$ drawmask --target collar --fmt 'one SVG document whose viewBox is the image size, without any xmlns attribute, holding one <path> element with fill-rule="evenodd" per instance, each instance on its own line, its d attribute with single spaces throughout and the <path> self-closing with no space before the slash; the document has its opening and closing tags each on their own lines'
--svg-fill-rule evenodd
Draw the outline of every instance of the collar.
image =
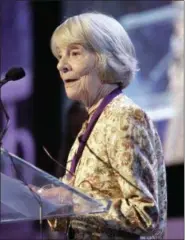
<svg viewBox="0 0 185 240">
<path fill-rule="evenodd" d="M 102 97 L 97 103 L 93 105 L 89 108 L 87 110 L 89 117 L 93 116 L 92 115 L 98 107 L 102 101 L 103 99 Z"/>
</svg>

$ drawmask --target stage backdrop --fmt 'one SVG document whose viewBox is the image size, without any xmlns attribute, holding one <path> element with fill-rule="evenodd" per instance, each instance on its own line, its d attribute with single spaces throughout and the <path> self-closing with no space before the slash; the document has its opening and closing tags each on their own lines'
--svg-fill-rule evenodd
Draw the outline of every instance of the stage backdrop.
<svg viewBox="0 0 185 240">
<path fill-rule="evenodd" d="M 2 99 L 10 117 L 10 125 L 8 131 L 3 140 L 3 147 L 9 151 L 22 157 L 31 163 L 35 163 L 35 151 L 34 140 L 32 134 L 32 103 L 31 99 L 33 90 L 32 85 L 32 30 L 31 12 L 27 1 L 11 1 L 1 0 L 1 62 L 0 60 L 1 68 L 1 80 L 9 68 L 17 66 L 21 66 L 25 69 L 26 75 L 23 79 L 14 82 L 10 82 L 3 86 L 1 92 Z M 5 124 L 5 120 L 2 116 L 2 111 L 1 113 L 1 123 L 0 121 L 1 129 Z"/>
<path fill-rule="evenodd" d="M 28 1 L 14 1 L 0 0 L 0 7 L 1 11 L 0 15 L 1 31 L 0 37 L 1 39 L 0 54 L 0 74 L 2 79 L 9 68 L 17 66 L 21 66 L 25 69 L 26 75 L 23 79 L 15 82 L 8 82 L 1 90 L 2 99 L 10 117 L 10 125 L 8 131 L 3 140 L 3 147 L 17 155 L 32 163 L 35 163 L 35 146 L 32 131 L 32 90 L 33 92 L 32 83 L 32 19 L 30 7 Z M 13 224 L 0 224 L 1 238 L 5 239 L 22 238 L 26 239 L 29 231 L 32 229 L 32 222 L 27 223 Z M 5 120 L 2 115 L 2 111 L 0 111 L 0 130 L 5 124 Z M 29 172 L 23 172 L 23 169 L 21 173 L 29 177 Z M 8 173 L 11 169 L 3 169 Z"/>
</svg>

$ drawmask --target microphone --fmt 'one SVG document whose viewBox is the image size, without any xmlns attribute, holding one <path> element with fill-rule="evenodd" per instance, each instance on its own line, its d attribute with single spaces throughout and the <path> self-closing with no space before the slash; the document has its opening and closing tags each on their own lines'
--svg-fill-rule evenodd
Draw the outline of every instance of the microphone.
<svg viewBox="0 0 185 240">
<path fill-rule="evenodd" d="M 12 69 L 11 67 L 5 75 L 5 78 L 1 80 L 0 81 L 0 91 L 1 89 L 1 87 L 9 81 L 15 81 L 20 79 L 24 77 L 25 76 L 25 72 L 23 68 L 19 67 L 12 67 Z M 0 110 L 1 108 L 6 118 L 6 125 L 2 131 L 0 133 L 0 147 L 1 149 L 2 141 L 2 140 L 4 136 L 8 129 L 10 119 L 8 114 L 5 108 L 1 99 L 1 91 L 0 93 Z"/>
<path fill-rule="evenodd" d="M 73 176 L 75 176 L 75 174 L 74 174 L 70 171 L 64 166 L 53 157 L 51 155 L 47 149 L 43 146 L 42 146 L 44 151 L 49 158 L 59 166 L 65 170 Z"/>
<path fill-rule="evenodd" d="M 25 72 L 23 68 L 19 67 L 12 67 L 12 68 L 8 70 L 9 71 L 5 74 L 5 78 L 1 80 L 0 81 L 0 87 L 1 87 L 9 81 L 15 81 L 20 79 L 24 77 L 25 76 Z"/>
</svg>

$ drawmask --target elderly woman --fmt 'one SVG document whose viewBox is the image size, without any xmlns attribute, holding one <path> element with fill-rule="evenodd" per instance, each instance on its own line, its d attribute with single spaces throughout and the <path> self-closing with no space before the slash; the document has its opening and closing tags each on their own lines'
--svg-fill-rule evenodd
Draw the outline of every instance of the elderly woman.
<svg viewBox="0 0 185 240">
<path fill-rule="evenodd" d="M 71 175 L 67 173 L 61 180 L 88 194 L 96 199 L 110 199 L 112 204 L 108 212 L 71 218 L 69 225 L 70 232 L 74 233 L 74 239 L 139 239 L 143 237 L 151 239 L 162 239 L 164 235 L 167 205 L 165 166 L 159 137 L 152 122 L 143 110 L 122 93 L 123 89 L 130 83 L 137 69 L 137 63 L 134 48 L 129 37 L 121 25 L 112 17 L 99 13 L 85 13 L 69 18 L 54 31 L 51 40 L 51 49 L 58 62 L 57 67 L 65 88 L 68 98 L 82 102 L 88 111 L 88 120 L 84 122 L 83 126 L 76 139 L 68 157 L 67 168 Z M 63 219 L 50 219 L 49 224 L 53 230 L 62 231 L 64 224 Z"/>
</svg>

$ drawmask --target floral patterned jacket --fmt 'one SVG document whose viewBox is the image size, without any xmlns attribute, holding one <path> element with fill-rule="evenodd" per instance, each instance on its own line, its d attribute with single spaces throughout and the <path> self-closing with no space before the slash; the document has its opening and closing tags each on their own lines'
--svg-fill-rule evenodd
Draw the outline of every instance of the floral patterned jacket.
<svg viewBox="0 0 185 240">
<path fill-rule="evenodd" d="M 138 236 L 147 239 L 162 239 L 164 235 L 166 221 L 167 209 L 166 177 L 165 166 L 160 139 L 152 122 L 145 112 L 124 95 L 120 94 L 109 103 L 101 114 L 90 135 L 81 157 L 78 163 L 73 181 L 73 186 L 82 191 L 97 199 L 109 199 L 113 201 L 109 211 L 105 213 L 91 215 L 71 218 L 71 225 L 75 232 L 75 239 L 138 239 Z M 83 134 L 89 121 L 88 119 L 83 125 L 81 130 L 73 145 L 68 158 L 67 169 L 70 170 L 71 161 L 79 145 L 78 137 Z M 61 219 L 55 219 L 52 224 L 53 230 L 59 230 L 62 223 Z M 90 120 L 101 100 L 89 112 Z M 65 175 L 62 182 L 69 183 Z"/>
</svg>

